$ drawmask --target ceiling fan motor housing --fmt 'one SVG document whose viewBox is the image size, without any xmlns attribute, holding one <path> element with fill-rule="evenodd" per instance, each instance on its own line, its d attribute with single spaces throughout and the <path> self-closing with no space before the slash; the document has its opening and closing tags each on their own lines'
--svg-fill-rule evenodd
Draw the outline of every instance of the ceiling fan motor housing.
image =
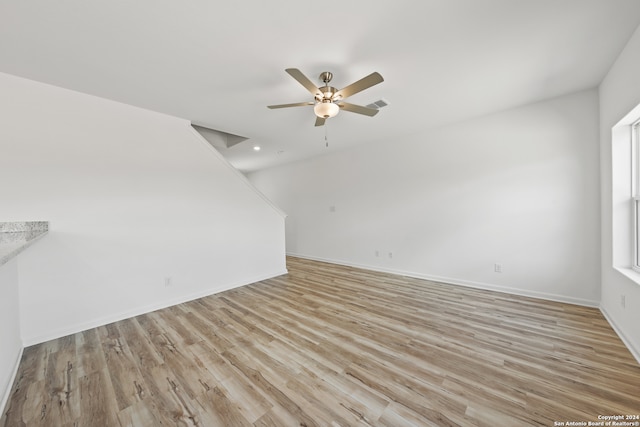
<svg viewBox="0 0 640 427">
<path fill-rule="evenodd" d="M 334 95 L 339 91 L 335 87 L 329 86 L 328 83 L 332 80 L 333 76 L 332 72 L 324 71 L 319 75 L 319 79 L 326 85 L 319 88 L 321 94 L 317 94 L 315 98 L 317 102 L 337 101 L 337 99 L 334 99 Z"/>
<path fill-rule="evenodd" d="M 320 93 L 315 96 L 316 101 L 320 102 L 329 101 L 334 101 L 337 100 L 333 98 L 335 93 L 338 91 L 335 87 L 332 87 L 327 85 L 319 88 Z"/>
</svg>

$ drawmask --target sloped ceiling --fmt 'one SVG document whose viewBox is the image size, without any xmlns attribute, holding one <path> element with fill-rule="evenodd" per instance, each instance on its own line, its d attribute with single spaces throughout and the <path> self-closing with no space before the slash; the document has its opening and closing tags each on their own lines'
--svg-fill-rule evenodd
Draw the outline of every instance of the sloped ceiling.
<svg viewBox="0 0 640 427">
<path fill-rule="evenodd" d="M 309 2 L 301 0 L 187 1 L 156 0 L 40 1 L 7 0 L 0 2 L 0 71 L 184 118 L 204 127 L 250 138 L 222 152 L 238 169 L 246 172 L 382 139 L 392 142 L 405 134 L 596 86 L 640 23 L 640 0 L 442 0 L 380 1 L 362 0 Z M 334 72 L 333 85 L 340 88 L 376 70 L 386 78 L 383 83 L 349 98 L 350 102 L 365 105 L 383 98 L 390 104 L 372 118 L 344 112 L 329 120 L 326 128 L 315 128 L 312 107 L 270 110 L 265 105 L 311 100 L 307 91 L 283 71 L 289 67 L 298 68 L 313 80 L 324 70 Z M 255 144 L 263 148 L 258 152 L 251 149 Z M 325 131 L 330 147 L 325 147 Z"/>
</svg>

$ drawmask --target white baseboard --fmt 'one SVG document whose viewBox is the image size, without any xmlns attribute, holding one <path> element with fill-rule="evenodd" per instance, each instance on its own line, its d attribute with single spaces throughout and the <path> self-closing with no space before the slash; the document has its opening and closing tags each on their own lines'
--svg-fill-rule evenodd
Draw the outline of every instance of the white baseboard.
<svg viewBox="0 0 640 427">
<path fill-rule="evenodd" d="M 6 408 L 5 407 L 10 397 L 10 394 L 17 375 L 21 359 L 24 351 L 24 347 L 21 348 L 15 361 L 13 371 L 4 393 L 0 402 L 0 415 L 3 414 Z"/>
<path fill-rule="evenodd" d="M 640 364 L 640 349 L 635 348 L 632 342 L 628 339 L 609 314 L 604 307 L 600 306 L 600 310 L 605 318 L 622 341 L 639 364 Z"/>
<path fill-rule="evenodd" d="M 539 292 L 516 288 L 502 286 L 486 283 L 463 280 L 453 278 L 431 275 L 401 270 L 391 269 L 375 266 L 346 262 L 341 260 L 329 259 L 318 257 L 292 253 L 286 255 L 307 259 L 341 265 L 368 270 L 404 276 L 414 278 L 480 289 L 535 298 L 584 306 L 598 308 L 600 304 L 599 301 L 577 298 L 563 295 Z"/>
<path fill-rule="evenodd" d="M 237 282 L 226 284 L 191 294 L 181 296 L 168 300 L 107 316 L 79 323 L 55 330 L 49 331 L 41 335 L 26 337 L 23 336 L 23 346 L 26 347 L 62 337 L 112 323 L 172 306 L 190 301 L 264 280 L 288 273 L 287 269 L 277 271 L 273 273 L 259 276 Z"/>
</svg>

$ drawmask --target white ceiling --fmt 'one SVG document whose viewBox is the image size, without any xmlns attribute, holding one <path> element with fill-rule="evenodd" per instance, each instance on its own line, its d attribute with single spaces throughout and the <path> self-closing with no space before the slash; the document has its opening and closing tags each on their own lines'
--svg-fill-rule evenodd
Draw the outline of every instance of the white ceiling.
<svg viewBox="0 0 640 427">
<path fill-rule="evenodd" d="M 380 139 L 392 142 L 401 135 L 596 86 L 640 23 L 640 0 L 423 0 L 397 1 L 351 0 L 347 1 L 261 0 L 216 1 L 212 0 L 78 0 L 48 1 L 0 0 L 0 71 L 180 117 L 199 125 L 250 138 L 223 152 L 233 165 L 246 172 Z M 265 105 L 309 101 L 312 96 L 283 70 L 290 67 L 299 69 L 315 82 L 321 71 L 333 71 L 332 85 L 341 88 L 377 70 L 386 81 L 347 100 L 363 106 L 384 97 L 390 104 L 372 118 L 343 111 L 327 123 L 329 149 L 324 146 L 325 128 L 315 128 L 312 107 L 270 110 Z M 254 152 L 253 145 L 261 145 L 262 151 Z"/>
</svg>

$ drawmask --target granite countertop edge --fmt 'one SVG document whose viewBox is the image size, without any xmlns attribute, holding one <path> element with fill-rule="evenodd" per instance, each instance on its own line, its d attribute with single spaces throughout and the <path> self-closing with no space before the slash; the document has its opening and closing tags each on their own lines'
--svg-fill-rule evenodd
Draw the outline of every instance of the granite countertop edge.
<svg viewBox="0 0 640 427">
<path fill-rule="evenodd" d="M 28 221 L 26 222 L 0 222 L 0 266 L 4 265 L 10 260 L 46 235 L 48 231 L 48 222 L 44 221 Z"/>
</svg>

